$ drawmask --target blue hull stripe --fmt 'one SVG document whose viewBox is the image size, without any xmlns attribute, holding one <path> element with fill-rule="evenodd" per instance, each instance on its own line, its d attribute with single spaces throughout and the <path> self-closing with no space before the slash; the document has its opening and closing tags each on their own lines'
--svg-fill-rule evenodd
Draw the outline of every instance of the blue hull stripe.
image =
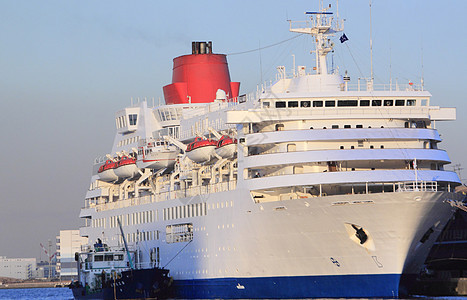
<svg viewBox="0 0 467 300">
<path fill-rule="evenodd" d="M 176 297 L 188 299 L 192 298 L 203 299 L 223 298 L 228 299 L 283 298 L 281 299 L 294 298 L 372 298 L 376 297 L 389 298 L 399 297 L 399 284 L 401 277 L 399 274 L 385 274 L 383 275 L 351 275 L 329 276 L 306 276 L 284 277 L 238 278 L 208 279 L 186 280 L 175 280 L 174 283 Z"/>
</svg>

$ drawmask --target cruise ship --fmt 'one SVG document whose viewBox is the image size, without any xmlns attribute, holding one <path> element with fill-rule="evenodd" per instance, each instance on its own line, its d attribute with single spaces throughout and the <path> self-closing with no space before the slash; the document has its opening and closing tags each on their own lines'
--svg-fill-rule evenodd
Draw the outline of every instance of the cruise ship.
<svg viewBox="0 0 467 300">
<path fill-rule="evenodd" d="M 315 12 L 307 12 L 307 21 L 290 21 L 290 32 L 312 35 L 316 66 L 277 67 L 276 81 L 258 87 L 253 93 L 240 95 L 240 83 L 231 81 L 225 54 L 215 54 L 212 42 L 192 42 L 190 54 L 174 58 L 172 83 L 163 87 L 165 105 L 153 107 L 146 101 L 137 101 L 115 114 L 116 133 L 112 149 L 95 160 L 91 181 L 80 216 L 86 223 L 79 231 L 93 243 L 98 240 L 110 248 L 121 249 L 127 243 L 129 260 L 141 269 L 156 266 L 170 270 L 173 297 L 187 299 L 394 297 L 410 294 L 410 283 L 419 273 L 432 246 L 462 199 L 453 189 L 461 183 L 456 173 L 445 169 L 450 160 L 445 150 L 440 147 L 441 138 L 436 128 L 437 122 L 456 120 L 456 109 L 436 106 L 422 84 L 375 84 L 372 78 L 353 81 L 328 67 L 327 55 L 335 49 L 333 40 L 343 36 L 343 24 L 327 7 Z M 80 281 L 95 289 L 103 261 L 93 262 L 93 250 L 86 250 L 89 255 L 80 270 Z M 121 272 L 109 262 L 108 273 Z"/>
</svg>

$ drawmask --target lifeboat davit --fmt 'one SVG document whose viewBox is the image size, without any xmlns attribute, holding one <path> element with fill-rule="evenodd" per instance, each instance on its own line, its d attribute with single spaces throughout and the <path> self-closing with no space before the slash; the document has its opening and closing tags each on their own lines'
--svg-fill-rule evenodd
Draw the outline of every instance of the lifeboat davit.
<svg viewBox="0 0 467 300">
<path fill-rule="evenodd" d="M 116 175 L 114 171 L 117 165 L 117 163 L 110 159 L 109 158 L 104 164 L 99 167 L 98 171 L 99 179 L 106 182 L 113 182 L 117 180 L 118 180 L 118 176 Z"/>
<path fill-rule="evenodd" d="M 216 146 L 215 151 L 217 155 L 223 158 L 232 158 L 236 152 L 236 148 L 237 140 L 227 135 L 223 135 L 218 141 Z"/>
<path fill-rule="evenodd" d="M 149 142 L 142 147 L 139 147 L 137 165 L 140 169 L 148 168 L 157 170 L 171 167 L 175 164 L 177 156 L 179 152 L 178 148 L 166 141 L 156 141 L 152 142 Z"/>
<path fill-rule="evenodd" d="M 120 160 L 116 163 L 116 167 L 114 171 L 117 176 L 121 179 L 133 178 L 134 176 L 138 174 L 138 168 L 136 165 L 136 159 L 132 157 L 126 156 L 124 156 L 120 158 Z"/>
<path fill-rule="evenodd" d="M 191 143 L 187 145 L 186 154 L 188 158 L 195 162 L 200 163 L 209 161 L 213 157 L 215 156 L 215 149 L 217 145 L 217 141 L 209 139 L 205 139 L 198 137 Z"/>
</svg>

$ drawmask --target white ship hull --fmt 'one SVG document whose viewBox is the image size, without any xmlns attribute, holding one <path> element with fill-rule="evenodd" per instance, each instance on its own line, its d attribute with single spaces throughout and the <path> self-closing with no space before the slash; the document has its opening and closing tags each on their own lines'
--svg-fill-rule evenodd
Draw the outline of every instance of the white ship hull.
<svg viewBox="0 0 467 300">
<path fill-rule="evenodd" d="M 258 298 L 349 297 L 394 297 L 401 293 L 399 285 L 402 276 L 411 277 L 417 275 L 432 245 L 454 211 L 444 200 L 456 198 L 455 194 L 443 192 L 405 192 L 317 197 L 265 203 L 253 203 L 247 190 L 241 188 L 231 191 L 175 200 L 177 205 L 205 203 L 206 213 L 203 217 L 184 218 L 168 221 L 163 221 L 161 211 L 173 206 L 166 202 L 150 203 L 132 209 L 157 210 L 160 218 L 157 223 L 139 225 L 142 232 L 158 229 L 160 240 L 139 242 L 144 248 L 160 247 L 163 266 L 169 268 L 177 286 L 178 296 L 182 298 Z M 165 233 L 167 224 L 193 222 L 193 242 L 167 243 Z M 357 224 L 363 227 L 371 237 L 374 247 L 369 249 L 354 241 L 354 234 L 349 234 L 345 224 Z M 419 242 L 431 227 L 433 232 L 424 243 Z M 107 235 L 117 235 L 117 228 L 108 230 Z M 88 232 L 89 236 L 99 236 L 100 232 Z M 112 213 L 125 213 L 124 208 Z M 149 256 L 142 259 L 148 262 Z"/>
</svg>

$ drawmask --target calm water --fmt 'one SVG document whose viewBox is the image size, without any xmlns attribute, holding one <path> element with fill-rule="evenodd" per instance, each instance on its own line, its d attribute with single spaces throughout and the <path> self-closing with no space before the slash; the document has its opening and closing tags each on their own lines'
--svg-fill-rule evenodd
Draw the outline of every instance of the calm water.
<svg viewBox="0 0 467 300">
<path fill-rule="evenodd" d="M 67 288 L 37 288 L 33 289 L 0 289 L 0 299 L 3 300 L 17 299 L 26 300 L 33 299 L 56 300 L 69 300 L 73 299 L 72 291 Z M 466 300 L 467 297 L 437 297 L 433 298 L 423 297 L 418 297 L 414 299 L 420 299 L 427 300 L 431 299 L 440 300 Z M 363 300 L 362 298 L 358 300 Z"/>
<path fill-rule="evenodd" d="M 12 299 L 16 299 L 27 300 L 31 299 L 64 300 L 68 300 L 73 299 L 73 295 L 71 290 L 67 288 L 35 288 L 31 289 L 0 289 L 0 300 Z"/>
</svg>

